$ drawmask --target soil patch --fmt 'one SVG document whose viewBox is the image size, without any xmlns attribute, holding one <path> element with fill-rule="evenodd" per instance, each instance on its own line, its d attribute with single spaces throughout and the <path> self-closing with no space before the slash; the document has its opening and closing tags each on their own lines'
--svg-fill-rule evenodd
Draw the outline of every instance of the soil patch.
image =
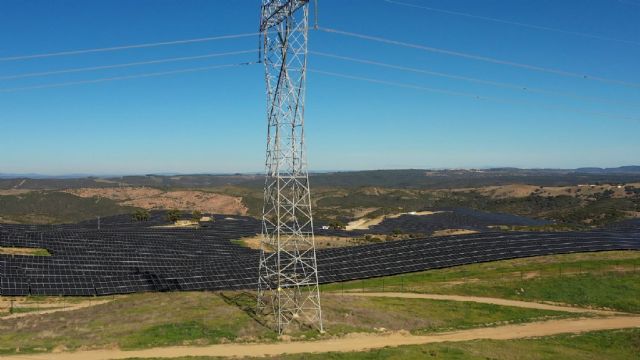
<svg viewBox="0 0 640 360">
<path fill-rule="evenodd" d="M 119 188 L 90 188 L 70 189 L 65 191 L 77 196 L 86 198 L 95 197 L 104 197 L 119 202 L 120 205 L 137 207 L 152 210 L 166 210 L 170 209 L 187 210 L 197 210 L 204 213 L 215 213 L 239 215 L 247 215 L 248 209 L 242 202 L 242 198 L 221 194 L 191 190 L 163 191 L 158 189 L 143 187 L 123 187 Z"/>
</svg>

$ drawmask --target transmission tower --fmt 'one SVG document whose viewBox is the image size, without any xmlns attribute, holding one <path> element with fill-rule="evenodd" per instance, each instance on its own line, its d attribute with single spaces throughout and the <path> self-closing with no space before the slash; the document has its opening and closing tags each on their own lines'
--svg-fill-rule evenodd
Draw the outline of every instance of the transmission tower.
<svg viewBox="0 0 640 360">
<path fill-rule="evenodd" d="M 258 287 L 258 311 L 274 322 L 273 326 L 281 335 L 292 322 L 302 325 L 312 325 L 323 331 L 310 195 L 303 130 L 307 55 L 309 0 L 262 0 L 261 28 L 263 52 L 261 58 L 265 65 L 267 96 L 267 118 L 268 122 L 262 235 Z"/>
</svg>

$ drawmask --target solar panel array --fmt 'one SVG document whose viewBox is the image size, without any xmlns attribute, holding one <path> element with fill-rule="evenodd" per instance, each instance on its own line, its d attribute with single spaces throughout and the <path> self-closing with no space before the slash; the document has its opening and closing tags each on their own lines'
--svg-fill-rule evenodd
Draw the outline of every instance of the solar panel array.
<svg viewBox="0 0 640 360">
<path fill-rule="evenodd" d="M 228 218 L 217 216 L 208 228 L 182 229 L 151 228 L 135 224 L 124 218 L 104 219 L 98 231 L 92 223 L 51 227 L 0 225 L 0 247 L 31 247 L 48 249 L 52 256 L 0 255 L 0 294 L 8 296 L 16 295 L 64 295 L 69 296 L 104 295 L 151 291 L 243 289 L 255 287 L 258 259 L 258 251 L 236 245 L 231 240 L 256 234 L 260 229 L 260 221 L 246 217 Z M 486 232 L 477 234 L 396 241 L 351 247 L 317 250 L 320 281 L 324 283 L 382 276 L 496 260 L 562 253 L 613 250 L 640 250 L 640 222 L 635 221 L 611 229 L 581 233 L 540 233 Z"/>
<path fill-rule="evenodd" d="M 493 213 L 464 208 L 452 208 L 450 209 L 441 209 L 433 214 L 424 216 L 407 214 L 396 217 L 390 217 L 366 230 L 358 230 L 347 233 L 341 230 L 321 230 L 317 233 L 333 236 L 349 236 L 354 234 L 387 234 L 392 233 L 398 230 L 406 234 L 418 234 L 429 235 L 438 230 L 455 229 L 464 229 L 483 232 L 488 231 L 493 231 L 492 228 L 499 225 L 503 225 L 510 226 L 514 225 L 527 226 L 536 226 L 550 224 L 549 221 L 508 214 L 498 213 Z"/>
<path fill-rule="evenodd" d="M 490 229 L 490 226 L 499 225 L 511 225 L 534 226 L 549 224 L 549 221 L 535 219 L 508 214 L 492 213 L 462 208 L 456 208 L 424 216 L 405 215 L 395 218 L 389 218 L 377 225 L 370 228 L 371 232 L 378 233 L 388 233 L 398 229 L 405 233 L 419 233 L 430 234 L 435 231 L 449 229 L 466 229 L 478 231 L 486 231 Z"/>
<path fill-rule="evenodd" d="M 640 250 L 640 225 L 630 229 L 608 231 L 552 233 L 530 232 L 490 232 L 468 235 L 450 236 L 388 242 L 347 248 L 338 248 L 322 250 L 318 255 L 321 281 L 325 283 L 368 278 L 492 261 L 535 256 L 570 253 L 615 250 Z"/>
</svg>

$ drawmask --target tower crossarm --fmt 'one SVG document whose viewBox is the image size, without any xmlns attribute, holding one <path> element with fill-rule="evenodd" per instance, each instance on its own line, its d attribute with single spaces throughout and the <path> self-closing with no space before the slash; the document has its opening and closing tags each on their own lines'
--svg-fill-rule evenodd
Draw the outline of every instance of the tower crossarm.
<svg viewBox="0 0 640 360">
<path fill-rule="evenodd" d="M 298 9 L 308 3 L 310 0 L 269 0 L 264 3 L 262 7 L 262 18 L 260 26 L 260 31 L 264 31 L 279 24 Z"/>
</svg>

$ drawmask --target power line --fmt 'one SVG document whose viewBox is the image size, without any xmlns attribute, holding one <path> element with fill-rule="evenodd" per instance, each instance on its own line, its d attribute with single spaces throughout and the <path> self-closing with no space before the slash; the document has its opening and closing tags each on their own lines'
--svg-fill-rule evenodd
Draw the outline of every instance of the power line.
<svg viewBox="0 0 640 360">
<path fill-rule="evenodd" d="M 382 80 L 340 73 L 330 72 L 321 70 L 309 69 L 308 71 L 315 73 L 336 77 L 362 81 L 379 84 L 424 91 L 448 95 L 466 97 L 481 100 L 494 101 L 496 102 L 523 105 L 522 104 L 574 112 L 584 114 L 592 115 L 609 118 L 636 122 L 640 122 L 640 118 L 631 117 L 614 114 L 584 110 L 576 108 L 547 104 L 523 100 L 506 99 L 497 97 L 492 97 L 471 93 L 428 87 L 406 83 Z"/>
<path fill-rule="evenodd" d="M 68 82 L 47 84 L 12 88 L 0 88 L 0 92 L 6 93 L 27 90 L 62 87 L 75 85 L 99 83 L 112 81 L 116 81 L 140 78 L 146 78 L 176 74 L 206 71 L 216 69 L 228 68 L 252 65 L 256 62 L 246 62 L 244 63 L 240 63 L 216 65 L 210 66 L 189 68 L 167 71 L 146 73 L 124 76 L 113 77 L 85 80 Z"/>
<path fill-rule="evenodd" d="M 391 64 L 370 60 L 343 56 L 339 55 L 315 51 L 309 51 L 309 53 L 320 56 L 358 63 L 388 68 L 408 72 L 418 73 L 422 74 L 459 80 L 484 84 L 526 92 L 530 92 L 578 99 L 613 104 L 621 104 L 631 106 L 638 106 L 639 104 L 633 104 L 597 97 L 585 96 L 568 92 L 561 92 L 536 88 L 523 85 L 501 82 L 445 73 Z"/>
<path fill-rule="evenodd" d="M 408 7 L 423 9 L 436 12 L 488 21 L 522 27 L 533 29 L 573 35 L 601 40 L 632 44 L 635 45 L 640 45 L 640 42 L 629 40 L 613 38 L 604 36 L 580 32 L 560 29 L 545 26 L 530 24 L 484 16 L 437 8 L 427 6 L 408 3 L 392 0 L 383 0 L 387 3 L 397 5 Z"/>
<path fill-rule="evenodd" d="M 640 6 L 640 2 L 634 2 L 627 0 L 618 0 L 618 2 L 622 4 L 626 4 L 636 6 Z"/>
<path fill-rule="evenodd" d="M 146 61 L 98 66 L 58 70 L 43 72 L 30 73 L 5 76 L 0 77 L 0 80 L 11 80 L 25 78 L 45 76 L 72 73 L 93 71 L 129 67 L 156 64 L 192 60 L 203 59 L 226 56 L 253 53 L 257 52 L 256 48 L 251 50 L 245 50 L 221 53 L 213 53 L 201 55 L 184 57 L 179 57 L 159 59 Z"/>
<path fill-rule="evenodd" d="M 0 61 L 12 61 L 52 57 L 73 55 L 124 50 L 131 49 L 146 48 L 182 44 L 205 42 L 228 39 L 235 39 L 260 35 L 260 33 L 246 33 L 242 34 L 238 34 L 208 37 L 170 41 L 129 45 L 89 49 L 73 50 L 49 53 L 26 55 L 4 57 L 0 58 Z"/>
<path fill-rule="evenodd" d="M 568 77 L 577 78 L 633 87 L 640 88 L 640 83 L 631 82 L 571 72 L 552 68 L 544 67 L 494 58 L 456 51 L 416 44 L 399 41 L 373 36 L 344 31 L 335 29 L 321 27 L 320 30 L 329 33 L 333 33 L 351 37 L 399 46 L 448 55 L 475 60 L 491 63 L 521 68 L 529 70 L 559 75 Z"/>
</svg>

